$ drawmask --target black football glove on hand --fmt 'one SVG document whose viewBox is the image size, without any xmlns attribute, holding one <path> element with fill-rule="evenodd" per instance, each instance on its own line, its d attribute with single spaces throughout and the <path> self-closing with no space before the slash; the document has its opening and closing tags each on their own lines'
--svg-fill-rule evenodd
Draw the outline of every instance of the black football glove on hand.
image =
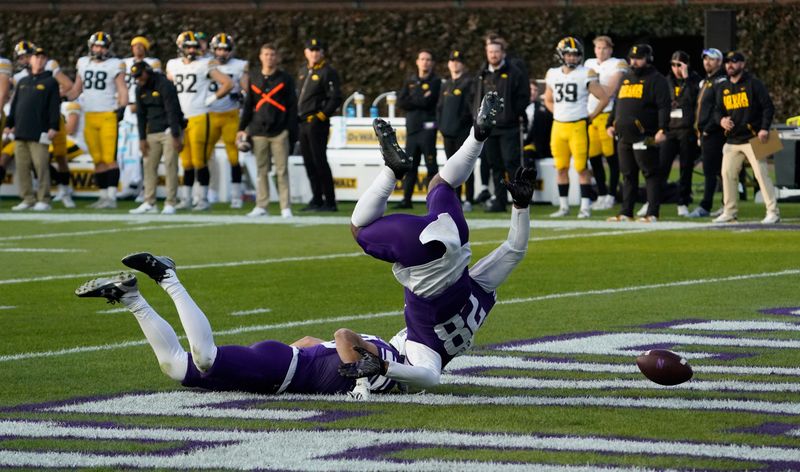
<svg viewBox="0 0 800 472">
<path fill-rule="evenodd" d="M 125 106 L 121 106 L 115 110 L 117 121 L 118 123 L 122 121 L 124 118 L 125 111 L 126 107 Z"/>
<path fill-rule="evenodd" d="M 488 92 L 483 98 L 475 119 L 474 128 L 475 132 L 475 136 L 478 141 L 485 141 L 489 136 L 492 129 L 495 125 L 497 115 L 503 111 L 504 107 L 504 100 L 498 96 L 497 92 Z"/>
<path fill-rule="evenodd" d="M 534 191 L 534 185 L 537 174 L 535 168 L 531 167 L 519 167 L 511 181 L 506 180 L 502 182 L 506 188 L 511 194 L 514 205 L 518 208 L 527 208 L 531 201 Z"/>
<path fill-rule="evenodd" d="M 359 346 L 354 346 L 353 349 L 361 355 L 362 359 L 358 361 L 350 363 L 343 363 L 339 366 L 338 371 L 341 376 L 348 378 L 355 378 L 370 377 L 376 375 L 386 375 L 387 366 L 380 357 Z"/>
</svg>

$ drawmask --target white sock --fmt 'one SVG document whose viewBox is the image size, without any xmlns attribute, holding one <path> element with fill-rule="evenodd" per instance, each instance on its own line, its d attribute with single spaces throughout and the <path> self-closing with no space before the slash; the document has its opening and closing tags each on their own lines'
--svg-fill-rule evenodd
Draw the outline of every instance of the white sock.
<svg viewBox="0 0 800 472">
<path fill-rule="evenodd" d="M 191 191 L 191 187 L 183 185 L 184 186 L 180 186 L 179 190 L 179 194 L 178 196 L 180 201 L 184 201 L 188 202 L 189 200 L 190 195 Z"/>
<path fill-rule="evenodd" d="M 107 188 L 107 193 L 108 199 L 112 200 L 116 200 L 117 187 L 112 185 Z"/>
<path fill-rule="evenodd" d="M 589 209 L 591 206 L 591 200 L 588 198 L 581 198 L 581 204 L 580 206 L 581 210 Z"/>
<path fill-rule="evenodd" d="M 461 147 L 447 161 L 439 174 L 450 186 L 457 187 L 465 182 L 474 169 L 475 163 L 483 147 L 483 142 L 478 141 L 474 135 L 474 129 L 472 129 L 469 135 Z"/>
<path fill-rule="evenodd" d="M 231 199 L 234 200 L 241 200 L 242 196 L 241 185 L 240 183 L 232 183 L 231 186 Z"/>
<path fill-rule="evenodd" d="M 196 304 L 182 284 L 173 270 L 168 269 L 168 276 L 158 284 L 172 297 L 189 342 L 193 360 L 199 370 L 204 372 L 211 368 L 216 357 L 217 349 L 213 339 L 213 335 L 210 324 L 204 313 Z"/>
<path fill-rule="evenodd" d="M 354 209 L 351 219 L 352 224 L 358 227 L 364 227 L 370 224 L 382 216 L 386 208 L 387 201 L 395 187 L 396 179 L 394 172 L 388 167 L 384 166 L 381 170 L 376 178 L 364 193 L 359 199 Z"/>
<path fill-rule="evenodd" d="M 568 197 L 559 197 L 560 207 L 561 208 L 569 208 Z"/>
<path fill-rule="evenodd" d="M 206 185 L 199 185 L 198 197 L 200 201 L 207 201 L 208 197 L 208 191 L 209 187 Z"/>
<path fill-rule="evenodd" d="M 188 365 L 188 356 L 180 344 L 173 328 L 162 318 L 156 312 L 140 294 L 137 292 L 131 295 L 122 297 L 121 301 L 135 317 L 156 356 L 162 371 L 172 379 L 180 382 L 184 379 Z"/>
<path fill-rule="evenodd" d="M 58 190 L 61 194 L 66 196 L 70 195 L 69 187 L 68 185 L 60 184 L 58 186 Z"/>
</svg>

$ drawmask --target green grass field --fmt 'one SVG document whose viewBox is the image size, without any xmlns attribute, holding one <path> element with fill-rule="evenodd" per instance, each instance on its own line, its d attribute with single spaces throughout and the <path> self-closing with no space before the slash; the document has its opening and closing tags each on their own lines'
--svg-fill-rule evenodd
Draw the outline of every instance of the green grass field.
<svg viewBox="0 0 800 472">
<path fill-rule="evenodd" d="M 178 218 L 131 218 L 128 201 L 102 219 L 87 210 L 20 216 L 9 212 L 10 199 L 3 199 L 0 210 L 0 468 L 202 469 L 351 470 L 800 470 L 800 297 L 797 289 L 800 272 L 800 206 L 782 205 L 782 225 L 760 228 L 763 205 L 743 202 L 740 215 L 745 224 L 716 226 L 677 219 L 674 205 L 664 206 L 659 224 L 606 224 L 602 220 L 613 212 L 600 212 L 590 221 L 548 219 L 551 206 L 533 206 L 532 236 L 527 257 L 498 292 L 499 301 L 478 334 L 475 349 L 448 365 L 442 385 L 422 394 L 373 396 L 365 403 L 342 397 L 205 393 L 184 389 L 163 375 L 134 318 L 118 306 L 73 296 L 74 289 L 86 280 L 126 269 L 119 261 L 127 253 L 144 250 L 174 257 L 183 283 L 212 322 L 217 344 L 248 344 L 269 338 L 289 342 L 306 335 L 329 339 L 340 326 L 389 338 L 402 327 L 403 292 L 387 264 L 363 255 L 349 233 L 348 217 L 353 204 L 343 204 L 338 216 L 246 221 L 221 206 L 208 215 L 182 215 Z M 684 355 L 695 369 L 694 379 L 682 385 L 664 388 L 645 379 L 635 367 L 635 355 L 650 348 L 667 348 Z M 474 263 L 506 238 L 508 215 L 488 215 L 478 211 L 469 214 Z M 154 308 L 182 334 L 177 314 L 167 295 L 144 275 L 139 288 Z"/>
</svg>

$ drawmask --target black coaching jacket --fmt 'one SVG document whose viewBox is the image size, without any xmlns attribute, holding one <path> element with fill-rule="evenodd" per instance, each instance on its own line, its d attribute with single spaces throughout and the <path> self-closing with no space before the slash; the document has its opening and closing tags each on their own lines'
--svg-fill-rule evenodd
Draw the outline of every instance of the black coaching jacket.
<svg viewBox="0 0 800 472">
<path fill-rule="evenodd" d="M 730 116 L 734 123 L 734 127 L 730 132 L 726 132 L 727 142 L 731 144 L 745 144 L 761 130 L 769 130 L 774 116 L 774 105 L 764 84 L 745 70 L 737 83 L 732 83 L 729 78 L 718 87 L 715 119 L 718 124 L 722 117 Z"/>
<path fill-rule="evenodd" d="M 259 70 L 250 71 L 250 86 L 245 99 L 239 126 L 240 131 L 247 129 L 251 136 L 273 137 L 288 129 L 290 143 L 295 143 L 298 134 L 297 127 L 298 127 L 297 98 L 294 80 L 289 74 L 279 68 L 273 74 L 266 76 Z"/>
<path fill-rule="evenodd" d="M 614 127 L 621 141 L 628 143 L 634 143 L 655 135 L 659 130 L 668 131 L 671 103 L 669 86 L 665 77 L 659 73 L 654 67 L 648 65 L 638 71 L 632 69 L 623 75 L 613 108 L 608 121 L 608 127 Z"/>
<path fill-rule="evenodd" d="M 337 71 L 327 64 L 325 59 L 311 68 L 305 67 L 298 72 L 298 83 L 300 87 L 298 102 L 298 116 L 301 121 L 309 122 L 320 117 L 316 115 L 321 112 L 325 117 L 323 121 L 327 121 L 336 111 L 343 101 L 341 93 L 340 80 Z"/>
<path fill-rule="evenodd" d="M 150 77 L 143 87 L 136 86 L 136 107 L 137 123 L 140 139 L 145 139 L 147 134 L 164 132 L 169 127 L 172 137 L 180 137 L 183 126 L 184 116 L 181 109 L 175 85 L 161 73 L 155 72 L 150 72 Z"/>
</svg>

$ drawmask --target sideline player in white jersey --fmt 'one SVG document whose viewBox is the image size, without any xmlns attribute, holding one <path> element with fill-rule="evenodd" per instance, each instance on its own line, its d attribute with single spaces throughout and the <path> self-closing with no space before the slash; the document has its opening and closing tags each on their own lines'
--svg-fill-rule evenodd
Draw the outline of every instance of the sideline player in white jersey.
<svg viewBox="0 0 800 472">
<path fill-rule="evenodd" d="M 125 82 L 125 64 L 110 53 L 112 38 L 108 33 L 98 31 L 90 36 L 88 41 L 89 55 L 80 58 L 77 63 L 77 75 L 74 85 L 67 95 L 68 100 L 75 100 L 80 94 L 84 117 L 84 136 L 88 150 L 95 165 L 95 179 L 100 191 L 100 198 L 90 207 L 99 209 L 116 208 L 116 197 L 120 174 L 116 156 L 118 133 L 118 124 L 128 103 L 128 91 Z"/>
<path fill-rule="evenodd" d="M 59 121 L 59 128 L 51 143 L 52 155 L 56 163 L 57 168 L 51 174 L 58 186 L 58 191 L 51 201 L 61 201 L 68 208 L 74 208 L 75 206 L 71 199 L 70 174 L 68 166 L 68 149 L 63 114 Z M 26 40 L 21 40 L 15 46 L 14 51 L 18 69 L 12 80 L 12 86 L 30 74 L 30 60 L 36 49 L 36 45 Z M 45 65 L 45 71 L 49 71 L 58 82 L 61 95 L 66 94 L 73 86 L 73 81 L 61 70 L 58 62 L 49 58 Z"/>
<path fill-rule="evenodd" d="M 13 66 L 10 60 L 0 56 L 0 125 L 4 130 L 7 112 L 5 107 L 9 106 L 11 86 L 12 86 L 11 79 L 13 71 Z M 6 168 L 10 160 L 10 156 L 0 155 L 0 186 L 3 182 L 6 174 Z M 10 136 L 2 136 L 2 144 L 5 144 L 7 140 L 10 140 Z"/>
<path fill-rule="evenodd" d="M 143 157 L 140 152 L 138 144 L 139 140 L 136 113 L 136 80 L 130 73 L 132 67 L 135 62 L 143 61 L 150 65 L 155 72 L 161 72 L 162 66 L 161 61 L 157 58 L 146 56 L 152 46 L 150 42 L 145 36 L 136 36 L 130 41 L 131 56 L 123 59 L 126 67 L 125 80 L 129 91 L 128 106 L 125 111 L 124 117 L 119 126 L 120 130 L 120 143 L 125 143 L 120 149 L 122 162 L 127 162 L 125 158 L 134 159 L 139 163 L 137 168 L 132 169 L 128 167 L 123 168 L 123 178 L 124 183 L 126 181 L 132 184 L 139 183 L 138 194 L 143 200 L 143 172 L 142 167 Z"/>
<path fill-rule="evenodd" d="M 196 176 L 199 186 L 199 192 L 193 210 L 208 210 L 210 206 L 207 197 L 210 178 L 208 163 L 212 147 L 208 134 L 209 130 L 209 105 L 228 94 L 234 85 L 228 76 L 219 71 L 217 61 L 200 57 L 199 43 L 194 33 L 189 30 L 178 35 L 176 43 L 180 57 L 169 60 L 166 67 L 167 77 L 175 84 L 182 111 L 188 122 L 185 132 L 185 143 L 180 155 L 180 160 L 184 170 L 183 183 L 179 192 L 179 202 L 175 209 L 186 209 L 192 204 L 190 193 Z M 216 93 L 211 93 L 209 89 L 212 80 L 218 83 L 219 87 Z"/>
<path fill-rule="evenodd" d="M 236 135 L 239 127 L 240 109 L 242 101 L 242 92 L 248 90 L 248 61 L 233 57 L 233 52 L 235 45 L 233 37 L 225 33 L 219 33 L 212 38 L 210 44 L 211 50 L 219 64 L 217 69 L 231 79 L 233 87 L 230 93 L 211 104 L 210 108 L 210 130 L 209 134 L 213 153 L 213 148 L 221 137 L 224 143 L 231 168 L 231 209 L 242 209 L 242 169 L 239 162 L 238 148 L 236 142 Z M 218 91 L 219 85 L 213 81 L 210 86 L 210 92 L 214 93 Z"/>
<path fill-rule="evenodd" d="M 569 166 L 571 157 L 580 182 L 581 202 L 578 218 L 587 218 L 591 216 L 591 178 L 587 169 L 588 148 L 587 125 L 606 107 L 609 98 L 599 83 L 596 72 L 581 65 L 583 54 L 582 44 L 575 37 L 565 37 L 556 46 L 557 55 L 562 65 L 548 70 L 546 77 L 545 107 L 554 114 L 554 121 L 551 133 L 551 151 L 554 157 L 559 195 L 559 210 L 549 216 L 554 217 L 562 217 L 569 214 L 568 196 L 569 188 Z M 598 98 L 598 103 L 595 109 L 587 115 L 587 105 L 589 93 Z"/>
<path fill-rule="evenodd" d="M 593 40 L 595 57 L 585 60 L 584 66 L 594 70 L 598 75 L 600 84 L 610 98 L 609 102 L 603 110 L 589 125 L 589 160 L 598 188 L 598 200 L 592 205 L 592 209 L 601 210 L 611 209 L 614 205 L 620 176 L 619 162 L 615 152 L 615 141 L 605 132 L 609 115 L 613 107 L 613 102 L 622 77 L 627 70 L 627 62 L 623 59 L 611 57 L 613 50 L 613 42 L 609 36 L 598 36 Z M 598 99 L 592 95 L 589 96 L 587 112 L 591 113 L 598 104 Z M 604 156 L 609 168 L 609 183 L 607 187 L 603 158 Z"/>
</svg>

